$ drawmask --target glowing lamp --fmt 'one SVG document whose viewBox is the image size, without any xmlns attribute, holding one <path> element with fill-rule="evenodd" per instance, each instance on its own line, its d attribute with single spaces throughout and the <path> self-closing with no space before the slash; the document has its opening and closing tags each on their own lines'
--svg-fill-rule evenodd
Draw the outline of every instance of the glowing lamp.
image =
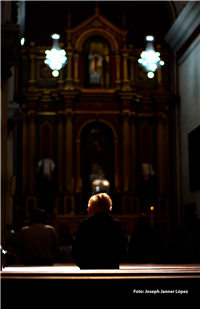
<svg viewBox="0 0 200 309">
<path fill-rule="evenodd" d="M 52 50 L 46 50 L 45 52 L 46 56 L 45 63 L 46 64 L 51 68 L 53 77 L 57 77 L 59 74 L 59 70 L 67 63 L 67 59 L 65 50 L 64 49 L 60 49 L 59 43 L 58 41 L 60 37 L 60 35 L 56 34 L 54 34 L 51 36 L 53 40 Z"/>
<path fill-rule="evenodd" d="M 146 46 L 146 50 L 142 52 L 140 56 L 142 58 L 138 59 L 138 63 L 147 71 L 147 74 L 148 78 L 152 78 L 154 77 L 154 73 L 157 69 L 159 66 L 163 66 L 164 65 L 164 61 L 160 60 L 160 54 L 159 52 L 155 52 L 153 44 L 154 38 L 153 36 L 148 35 L 146 38 L 147 45 Z"/>
</svg>

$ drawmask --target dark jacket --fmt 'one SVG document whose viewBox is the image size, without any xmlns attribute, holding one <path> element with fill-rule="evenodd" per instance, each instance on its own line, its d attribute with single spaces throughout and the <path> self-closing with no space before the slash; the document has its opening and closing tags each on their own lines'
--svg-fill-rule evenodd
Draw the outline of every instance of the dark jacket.
<svg viewBox="0 0 200 309">
<path fill-rule="evenodd" d="M 123 241 L 123 233 L 121 223 L 117 220 L 108 215 L 97 214 L 89 218 L 85 219 L 80 223 L 73 246 L 71 254 L 73 259 L 77 265 L 81 269 L 118 269 L 119 267 L 120 259 L 122 255 Z"/>
</svg>

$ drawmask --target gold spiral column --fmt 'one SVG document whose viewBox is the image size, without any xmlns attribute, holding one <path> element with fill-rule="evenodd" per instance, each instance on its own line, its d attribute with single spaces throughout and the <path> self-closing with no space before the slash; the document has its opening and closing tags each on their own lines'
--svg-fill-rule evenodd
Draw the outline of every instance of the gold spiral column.
<svg viewBox="0 0 200 309">
<path fill-rule="evenodd" d="M 63 115 L 62 113 L 58 113 L 57 116 L 57 148 L 58 154 L 57 152 L 58 160 L 57 164 L 58 174 L 58 184 L 59 192 L 62 192 L 63 190 L 63 162 L 64 162 L 63 158 L 64 146 L 63 148 L 64 138 L 64 134 L 63 119 Z"/>
<path fill-rule="evenodd" d="M 165 123 L 165 119 L 163 114 L 158 114 L 157 119 L 157 160 L 158 180 L 158 185 L 159 193 L 163 194 L 166 190 L 166 144 Z"/>
<path fill-rule="evenodd" d="M 65 164 L 65 187 L 67 191 L 71 193 L 73 188 L 73 173 L 72 175 L 73 169 L 73 152 L 72 154 L 73 149 L 73 145 L 72 140 L 73 140 L 72 133 L 72 110 L 66 110 L 65 115 L 65 156 L 64 160 Z"/>
<path fill-rule="evenodd" d="M 36 168 L 34 163 L 35 155 L 35 141 L 36 143 L 35 137 L 36 139 L 35 124 L 36 116 L 35 112 L 29 112 L 27 116 L 28 116 L 28 183 L 29 193 L 34 193 L 35 187 L 35 178 Z"/>
</svg>

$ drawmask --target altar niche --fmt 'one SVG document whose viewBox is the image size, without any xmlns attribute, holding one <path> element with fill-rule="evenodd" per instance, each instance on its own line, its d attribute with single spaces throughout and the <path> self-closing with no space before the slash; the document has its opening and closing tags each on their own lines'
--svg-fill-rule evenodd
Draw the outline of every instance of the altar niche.
<svg viewBox="0 0 200 309">
<path fill-rule="evenodd" d="M 98 36 L 90 36 L 85 42 L 83 48 L 83 68 L 82 72 L 83 88 L 90 89 L 110 89 L 110 70 L 111 72 L 110 63 L 110 47 L 108 41 L 104 37 Z"/>
<path fill-rule="evenodd" d="M 94 194 L 92 185 L 92 181 L 97 178 L 106 180 L 110 183 L 109 192 L 110 194 L 114 189 L 114 135 L 110 127 L 106 124 L 102 122 L 98 121 L 88 123 L 82 130 L 81 135 L 81 153 L 80 157 L 82 186 L 82 191 L 84 195 L 89 195 Z M 103 189 L 102 188 L 98 188 L 99 192 Z M 105 190 L 102 191 L 106 192 Z"/>
</svg>

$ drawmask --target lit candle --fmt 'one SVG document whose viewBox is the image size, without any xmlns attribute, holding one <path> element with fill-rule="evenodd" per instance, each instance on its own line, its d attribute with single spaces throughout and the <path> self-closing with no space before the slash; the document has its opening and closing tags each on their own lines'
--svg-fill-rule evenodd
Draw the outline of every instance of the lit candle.
<svg viewBox="0 0 200 309">
<path fill-rule="evenodd" d="M 153 216 L 154 206 L 152 206 L 150 207 L 151 213 L 151 226 L 153 229 Z"/>
</svg>

